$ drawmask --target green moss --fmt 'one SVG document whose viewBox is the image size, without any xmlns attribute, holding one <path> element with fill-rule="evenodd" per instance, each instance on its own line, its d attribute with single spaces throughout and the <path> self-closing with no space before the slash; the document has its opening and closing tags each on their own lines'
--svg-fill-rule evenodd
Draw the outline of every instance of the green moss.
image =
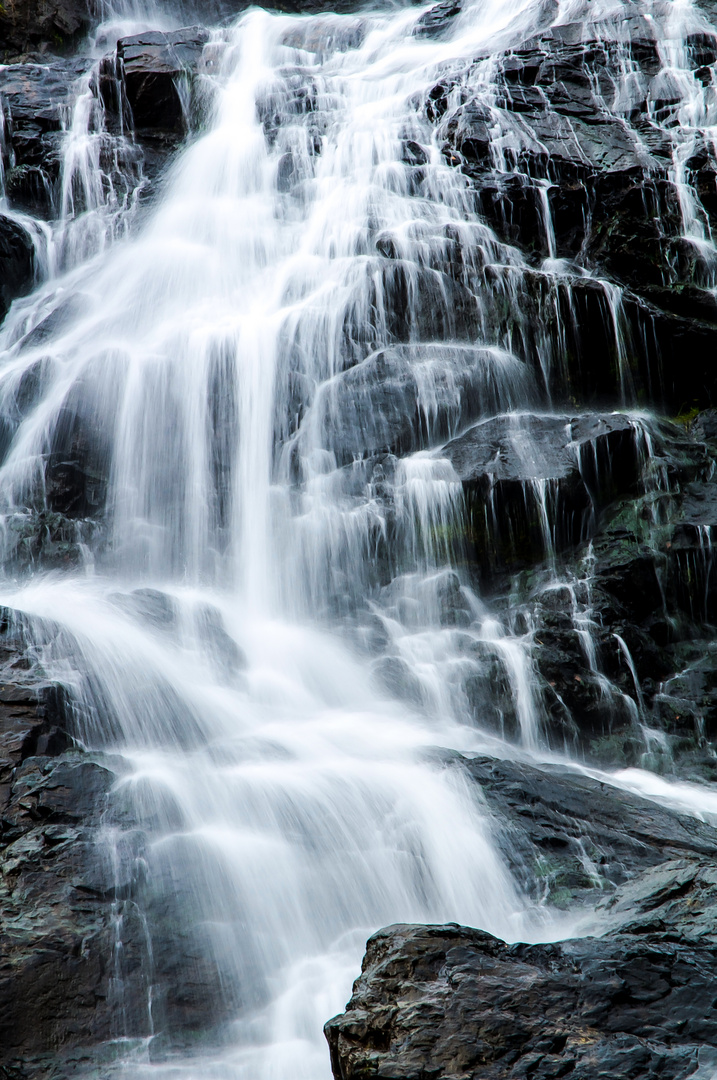
<svg viewBox="0 0 717 1080">
<path fill-rule="evenodd" d="M 696 404 L 691 408 L 684 408 L 677 416 L 673 417 L 673 422 L 679 425 L 685 429 L 689 429 L 695 419 L 701 410 Z"/>
<path fill-rule="evenodd" d="M 554 906 L 560 908 L 567 908 L 573 899 L 573 895 L 570 889 L 566 887 L 556 889 L 554 892 L 551 892 L 549 899 Z"/>
</svg>

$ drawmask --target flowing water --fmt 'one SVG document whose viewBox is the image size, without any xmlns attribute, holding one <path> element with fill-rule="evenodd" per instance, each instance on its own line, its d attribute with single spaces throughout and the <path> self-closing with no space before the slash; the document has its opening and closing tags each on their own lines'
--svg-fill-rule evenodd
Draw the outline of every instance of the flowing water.
<svg viewBox="0 0 717 1080">
<path fill-rule="evenodd" d="M 567 926 L 530 902 L 510 877 L 479 794 L 433 748 L 548 757 L 530 657 L 531 632 L 482 598 L 455 562 L 454 534 L 465 512 L 462 486 L 440 447 L 469 424 L 508 413 L 512 446 L 525 465 L 525 499 L 539 508 L 549 587 L 556 587 L 554 498 L 529 421 L 549 411 L 556 370 L 560 372 L 573 287 L 587 272 L 556 259 L 546 176 L 543 215 L 545 262 L 536 269 L 481 222 L 465 178 L 444 159 L 423 103 L 440 79 L 465 77 L 490 109 L 494 74 L 492 54 L 551 25 L 590 19 L 619 42 L 627 2 L 475 0 L 438 40 L 415 33 L 421 7 L 361 16 L 288 17 L 254 10 L 212 36 L 192 107 L 196 125 L 153 204 L 143 205 L 141 171 L 121 156 L 132 131 L 108 134 L 88 75 L 66 132 L 61 221 L 40 237 L 47 275 L 32 297 L 15 303 L 1 333 L 0 401 L 5 455 L 0 473 L 6 566 L 2 601 L 25 614 L 45 668 L 67 686 L 82 744 L 118 755 L 118 793 L 151 836 L 141 858 L 155 905 L 179 898 L 178 946 L 217 969 L 223 1000 L 221 1048 L 178 1052 L 162 1062 L 152 1046 L 159 997 L 148 920 L 147 1039 L 124 1043 L 118 1006 L 119 1067 L 133 1076 L 317 1080 L 330 1075 L 321 1024 L 344 1005 L 369 932 L 394 921 L 463 921 L 511 940 L 559 937 Z M 72 541 L 82 553 L 80 565 L 63 572 L 21 571 L 21 537 L 48 524 L 48 463 L 80 446 L 101 515 L 77 514 Z M 677 86 L 682 128 L 671 128 L 684 231 L 712 273 L 713 241 L 683 171 L 691 130 L 713 124 L 713 93 L 687 77 L 681 41 L 701 20 L 689 2 L 674 3 L 663 59 L 665 78 Z M 467 678 L 486 686 L 497 669 L 517 720 L 509 740 L 481 722 L 465 693 Z M 633 403 L 620 289 L 595 279 L 617 359 L 623 408 Z M 98 32 L 97 56 L 121 34 L 162 23 L 155 10 L 116 10 Z M 699 793 L 633 772 L 611 780 L 692 809 Z M 526 276 L 542 274 L 545 309 L 558 314 L 547 329 L 530 323 L 523 301 Z M 505 165 L 532 136 L 517 113 L 513 131 L 496 133 L 491 153 Z M 572 581 L 576 627 L 594 668 L 587 585 Z M 654 453 L 649 418 L 635 412 L 632 422 L 647 476 Z M 113 825 L 99 841 L 120 863 L 134 856 L 122 829 Z M 627 111 L 635 77 L 626 54 L 624 80 L 609 107 Z M 121 1001 L 121 959 L 114 980 Z"/>
</svg>

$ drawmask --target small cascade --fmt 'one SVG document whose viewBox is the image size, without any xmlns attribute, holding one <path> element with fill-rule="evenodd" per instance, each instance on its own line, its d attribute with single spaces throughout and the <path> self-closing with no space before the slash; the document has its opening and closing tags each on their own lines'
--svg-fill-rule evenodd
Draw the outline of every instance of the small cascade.
<svg viewBox="0 0 717 1080">
<path fill-rule="evenodd" d="M 101 252 L 107 244 L 127 234 L 144 185 L 141 155 L 124 126 L 125 107 L 122 98 L 122 84 L 115 78 L 98 64 L 81 81 L 68 121 L 60 180 L 58 233 L 55 239 L 59 269 L 69 270 Z M 118 106 L 119 129 L 115 135 L 107 130 L 103 93 L 113 95 Z"/>
</svg>

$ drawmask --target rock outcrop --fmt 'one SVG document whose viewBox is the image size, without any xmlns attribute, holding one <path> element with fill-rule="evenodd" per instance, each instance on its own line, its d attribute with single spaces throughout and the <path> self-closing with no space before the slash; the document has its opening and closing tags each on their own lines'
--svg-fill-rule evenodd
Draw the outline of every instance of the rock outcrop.
<svg viewBox="0 0 717 1080">
<path fill-rule="evenodd" d="M 335 1080 L 373 1077 L 446 1080 L 504 1080 L 528 1077 L 541 1080 L 567 1075 L 593 1080 L 608 1075 L 654 1080 L 681 1080 L 717 1063 L 717 1020 L 714 1007 L 714 966 L 717 959 L 717 875 L 712 864 L 684 859 L 663 863 L 620 889 L 602 906 L 602 936 L 581 938 L 550 945 L 508 945 L 480 931 L 456 926 L 394 926 L 380 931 L 369 940 L 361 974 L 345 1013 L 328 1022 L 326 1029 Z"/>
<path fill-rule="evenodd" d="M 5 62 L 13 57 L 27 52 L 52 53 L 69 50 L 78 45 L 83 35 L 87 33 L 96 13 L 93 0 L 12 0 L 0 8 L 0 60 Z"/>
<path fill-rule="evenodd" d="M 714 858 L 717 833 L 714 826 L 561 765 L 534 766 L 523 762 L 477 757 L 466 760 L 454 755 L 446 757 L 446 766 L 461 770 L 478 785 L 490 811 L 495 836 L 517 880 L 535 900 L 565 909 L 598 904 L 636 875 L 671 859 L 695 858 L 708 861 Z"/>
<path fill-rule="evenodd" d="M 198 26 L 171 32 L 152 32 L 120 39 L 114 55 L 106 58 L 100 70 L 100 91 L 107 107 L 115 111 L 122 109 L 125 104 L 129 106 L 128 120 L 136 132 L 157 131 L 182 133 L 186 130 L 191 92 L 191 79 L 196 73 L 204 47 L 210 36 L 206 29 Z"/>
<path fill-rule="evenodd" d="M 115 1033 L 112 957 L 117 937 L 113 908 L 116 892 L 111 867 L 98 862 L 97 832 L 115 776 L 108 765 L 76 748 L 68 729 L 68 717 L 61 689 L 43 679 L 41 668 L 12 613 L 4 612 L 1 639 L 2 685 L 0 689 L 0 1035 L 0 1065 L 17 1065 L 19 1076 L 41 1076 L 54 1065 L 55 1053 L 108 1039 Z M 133 964 L 142 966 L 136 951 L 139 926 L 125 936 Z M 146 992 L 131 1007 L 146 1011 Z"/>
<path fill-rule="evenodd" d="M 690 240 L 685 234 L 684 208 L 672 168 L 674 145 L 668 128 L 679 125 L 683 100 L 667 91 L 659 28 L 637 12 L 625 26 L 630 40 L 617 36 L 609 19 L 589 25 L 578 23 L 551 28 L 490 62 L 495 73 L 487 93 L 473 81 L 481 59 L 463 75 L 441 82 L 430 92 L 424 108 L 436 124 L 446 160 L 461 170 L 471 183 L 479 210 L 504 240 L 519 247 L 538 265 L 547 256 L 574 260 L 626 288 L 623 310 L 633 341 L 640 343 L 629 360 L 635 380 L 652 399 L 676 411 L 686 402 L 709 406 L 716 391 L 710 351 L 717 321 L 709 259 L 702 256 L 698 237 L 717 223 L 716 164 L 698 138 L 686 164 L 686 177 L 700 199 Z M 688 79 L 708 84 L 717 53 L 713 32 L 692 35 L 687 42 Z M 580 357 L 571 360 L 569 382 L 579 379 Z M 589 382 L 602 386 L 606 373 L 595 369 Z M 582 322 L 587 314 L 572 305 L 572 319 Z M 443 18 L 443 5 L 437 5 L 435 18 Z"/>
<path fill-rule="evenodd" d="M 640 471 L 640 430 L 628 416 L 584 413 L 574 417 L 546 414 L 517 413 L 477 423 L 442 449 L 463 485 L 476 560 L 486 576 L 503 568 L 528 565 L 589 538 L 603 509 L 636 484 Z"/>
<path fill-rule="evenodd" d="M 63 131 L 75 98 L 79 81 L 92 65 L 90 58 L 69 57 L 40 62 L 38 58 L 0 68 L 0 95 L 5 117 L 5 136 L 0 149 L 3 159 L 6 195 L 14 208 L 45 217 L 56 217 L 61 209 L 60 182 L 62 167 L 62 153 Z"/>
<path fill-rule="evenodd" d="M 30 291 L 35 279 L 35 251 L 31 236 L 23 226 L 11 218 L 0 214 L 0 321 L 4 318 L 10 305 L 14 299 Z"/>
</svg>

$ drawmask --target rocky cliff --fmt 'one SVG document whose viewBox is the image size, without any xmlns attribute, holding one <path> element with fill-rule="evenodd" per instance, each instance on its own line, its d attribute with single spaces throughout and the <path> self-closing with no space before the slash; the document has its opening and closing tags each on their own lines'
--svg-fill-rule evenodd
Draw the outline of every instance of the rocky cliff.
<svg viewBox="0 0 717 1080">
<path fill-rule="evenodd" d="M 358 490 L 371 510 L 365 581 L 337 566 L 319 614 L 366 662 L 378 692 L 424 714 L 436 706 L 429 687 L 396 649 L 391 627 L 414 626 L 428 609 L 432 626 L 452 635 L 448 696 L 466 722 L 516 751 L 518 761 L 435 750 L 436 768 L 458 771 L 489 809 L 498 847 L 526 897 L 570 918 L 596 909 L 589 935 L 549 945 L 506 944 L 469 927 L 397 926 L 373 935 L 347 1011 L 326 1026 L 336 1080 L 467 1080 L 474 1077 L 708 1077 L 717 1057 L 714 991 L 717 833 L 712 825 L 561 766 L 530 761 L 526 748 L 567 755 L 595 771 L 635 766 L 707 787 L 717 774 L 717 657 L 713 526 L 717 526 L 717 256 L 717 161 L 712 137 L 717 79 L 717 11 L 703 2 L 686 32 L 673 27 L 671 5 L 625 3 L 625 17 L 556 21 L 558 4 L 538 6 L 529 36 L 438 64 L 430 85 L 412 100 L 416 126 L 399 134 L 401 182 L 420 205 L 460 200 L 461 222 L 429 234 L 418 258 L 399 228 L 367 229 L 368 301 L 348 300 L 339 333 L 341 361 L 320 386 L 305 370 L 314 342 L 295 339 L 277 393 L 274 452 L 295 493 L 307 488 L 306 458 L 332 460 L 347 506 Z M 112 742 L 112 705 L 96 696 L 109 746 L 88 748 L 87 721 L 68 688 L 45 675 L 42 648 L 62 636 L 7 611 L 0 651 L 0 1075 L 62 1079 L 94 1063 L 111 1039 L 149 1040 L 166 1049 L 212 1037 L 237 1005 L 207 947 L 199 917 L 189 928 L 181 911 L 195 903 L 175 881 L 163 893 L 145 877 L 147 850 L 161 830 L 126 797 L 126 764 Z M 84 311 L 88 296 L 72 285 L 38 317 L 20 306 L 34 286 L 131 230 L 161 194 L 171 164 L 205 126 L 220 46 L 209 28 L 237 14 L 242 4 L 185 5 L 175 30 L 149 29 L 90 47 L 87 36 L 101 13 L 81 3 L 0 6 L 0 178 L 0 319 L 13 316 L 12 354 L 38 356 L 3 398 L 0 445 L 3 457 L 42 395 L 50 360 L 39 353 Z M 103 564 L 111 550 L 112 411 L 104 413 L 83 386 L 69 394 L 41 456 L 40 476 L 3 517 L 4 572 L 9 580 Z M 314 69 L 326 54 L 359 47 L 368 32 L 367 16 L 294 25 L 281 42 L 294 59 L 257 107 L 267 145 L 277 146 L 282 125 L 295 132 L 277 167 L 276 191 L 299 206 L 307 178 L 298 147 L 320 160 L 332 106 Z M 460 514 L 431 521 L 430 535 L 405 543 L 406 463 L 412 455 L 438 451 L 449 469 Z M 137 625 L 172 635 L 179 624 L 170 598 L 158 589 L 134 589 L 112 599 Z M 530 709 L 501 639 L 470 635 L 479 594 L 528 660 Z M 74 170 L 67 149 L 75 101 L 87 106 L 100 191 Z M 202 609 L 203 646 L 222 675 L 240 673 L 244 660 L 214 611 Z M 409 34 L 417 41 L 448 42 L 464 11 L 452 0 L 423 11 Z M 405 590 L 410 555 L 422 545 L 442 554 L 422 593 Z M 232 411 L 218 391 L 210 425 L 226 441 Z M 222 446 L 216 449 L 217 519 L 227 529 Z M 112 207 L 106 236 L 80 230 L 100 204 Z"/>
</svg>

